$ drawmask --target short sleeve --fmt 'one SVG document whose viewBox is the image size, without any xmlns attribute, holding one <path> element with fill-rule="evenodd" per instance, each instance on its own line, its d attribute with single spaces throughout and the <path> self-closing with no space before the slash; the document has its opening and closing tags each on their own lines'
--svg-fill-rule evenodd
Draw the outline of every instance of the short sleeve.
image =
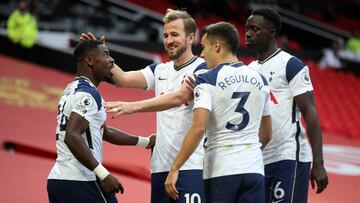
<svg viewBox="0 0 360 203">
<path fill-rule="evenodd" d="M 93 115 L 97 113 L 98 111 L 98 105 L 96 101 L 91 94 L 90 94 L 86 92 L 76 92 L 72 99 L 72 103 L 73 105 L 71 111 L 71 112 L 75 112 L 82 116 L 83 117 L 88 121 L 90 122 Z"/>
<path fill-rule="evenodd" d="M 313 90 L 313 88 L 310 77 L 309 70 L 308 66 L 307 66 L 298 59 L 296 57 L 292 57 L 288 62 L 286 68 L 286 77 L 288 81 L 289 85 L 291 91 L 293 96 L 296 96 L 304 93 Z"/>
<path fill-rule="evenodd" d="M 157 64 L 152 64 L 148 66 L 141 70 L 140 70 L 143 74 L 147 83 L 147 90 L 154 90 L 155 86 L 155 70 L 157 66 Z"/>
<path fill-rule="evenodd" d="M 313 91 L 313 87 L 311 81 L 308 67 L 306 66 L 289 82 L 289 86 L 294 97 L 298 95 L 302 94 L 309 91 Z"/>
<path fill-rule="evenodd" d="M 263 116 L 267 116 L 271 115 L 271 111 L 270 98 L 270 92 L 267 91 L 265 94 L 265 101 L 263 113 Z"/>
<path fill-rule="evenodd" d="M 194 90 L 194 105 L 193 109 L 198 108 L 204 108 L 209 110 L 210 112 L 212 109 L 212 94 L 211 92 L 214 87 L 211 85 L 204 83 L 196 86 Z"/>
</svg>

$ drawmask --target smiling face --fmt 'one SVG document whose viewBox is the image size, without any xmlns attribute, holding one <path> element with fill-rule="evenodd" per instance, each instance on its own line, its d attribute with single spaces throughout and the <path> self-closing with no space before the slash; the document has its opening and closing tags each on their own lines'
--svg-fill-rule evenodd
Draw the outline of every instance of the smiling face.
<svg viewBox="0 0 360 203">
<path fill-rule="evenodd" d="M 98 45 L 98 49 L 92 50 L 94 51 L 93 58 L 93 72 L 94 76 L 98 82 L 105 81 L 115 85 L 115 81 L 113 80 L 111 70 L 114 66 L 114 60 L 110 55 L 109 51 L 105 45 L 101 44 L 102 45 Z"/>
<path fill-rule="evenodd" d="M 263 16 L 259 15 L 251 15 L 248 19 L 246 23 L 245 28 L 246 32 L 245 37 L 246 44 L 248 47 L 256 49 L 258 52 L 262 52 L 268 48 L 269 44 L 275 40 L 276 34 L 270 23 L 265 20 Z"/>
<path fill-rule="evenodd" d="M 175 60 L 182 56 L 190 47 L 191 50 L 191 46 L 192 40 L 191 36 L 195 34 L 191 33 L 187 36 L 184 27 L 184 23 L 182 19 L 177 19 L 164 24 L 164 28 L 163 35 L 164 38 L 163 41 L 165 49 L 168 54 L 170 59 Z"/>
</svg>

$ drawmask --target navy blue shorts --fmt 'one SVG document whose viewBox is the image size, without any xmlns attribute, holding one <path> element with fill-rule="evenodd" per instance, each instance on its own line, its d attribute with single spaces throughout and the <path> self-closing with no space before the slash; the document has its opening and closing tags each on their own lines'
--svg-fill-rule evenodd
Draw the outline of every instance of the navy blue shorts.
<svg viewBox="0 0 360 203">
<path fill-rule="evenodd" d="M 225 176 L 220 177 L 212 178 L 205 180 L 205 188 L 206 198 L 207 202 L 214 203 L 262 203 L 265 201 L 264 180 L 264 176 L 260 174 L 254 173 L 250 173 L 246 174 L 242 174 Z"/>
<path fill-rule="evenodd" d="M 285 160 L 265 165 L 265 183 L 266 199 L 266 203 L 277 203 L 279 202 L 284 203 L 288 203 L 292 202 L 297 203 L 306 203 L 308 194 L 309 173 L 310 173 L 311 162 L 300 162 L 293 160 Z"/>
<path fill-rule="evenodd" d="M 204 186 L 202 176 L 202 170 L 181 170 L 176 184 L 176 187 L 179 193 L 179 198 L 175 201 L 170 198 L 166 192 L 164 184 L 168 174 L 168 172 L 155 173 L 151 174 L 151 203 L 205 203 L 205 197 Z"/>
<path fill-rule="evenodd" d="M 61 180 L 49 179 L 48 182 L 47 187 L 49 202 L 52 203 L 78 203 L 82 202 L 91 203 L 116 203 L 118 202 L 116 198 L 115 193 L 106 193 L 102 190 L 99 182 L 95 181 L 81 181 Z"/>
</svg>

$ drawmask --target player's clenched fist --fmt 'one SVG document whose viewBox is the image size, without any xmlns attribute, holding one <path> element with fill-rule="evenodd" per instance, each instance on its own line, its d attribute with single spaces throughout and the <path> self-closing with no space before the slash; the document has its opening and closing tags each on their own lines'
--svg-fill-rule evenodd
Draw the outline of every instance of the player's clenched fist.
<svg viewBox="0 0 360 203">
<path fill-rule="evenodd" d="M 111 174 L 109 174 L 102 182 L 101 180 L 101 185 L 105 192 L 112 193 L 114 192 L 117 193 L 120 191 L 123 195 L 124 189 L 121 183 L 118 181 L 116 177 L 115 177 Z"/>
</svg>

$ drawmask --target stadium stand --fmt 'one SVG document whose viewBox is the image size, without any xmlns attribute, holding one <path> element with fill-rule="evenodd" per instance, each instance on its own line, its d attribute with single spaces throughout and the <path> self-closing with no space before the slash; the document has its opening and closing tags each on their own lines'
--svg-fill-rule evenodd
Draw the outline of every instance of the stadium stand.
<svg viewBox="0 0 360 203">
<path fill-rule="evenodd" d="M 360 130 L 358 127 L 360 120 L 358 116 L 360 113 L 360 95 L 355 93 L 360 87 L 360 78 L 350 72 L 340 71 L 329 69 L 321 70 L 313 61 L 308 61 L 309 66 L 311 67 L 310 71 L 315 90 L 315 96 L 316 104 L 320 118 L 322 127 L 323 130 L 334 134 L 339 134 L 354 139 L 360 139 Z"/>
</svg>

